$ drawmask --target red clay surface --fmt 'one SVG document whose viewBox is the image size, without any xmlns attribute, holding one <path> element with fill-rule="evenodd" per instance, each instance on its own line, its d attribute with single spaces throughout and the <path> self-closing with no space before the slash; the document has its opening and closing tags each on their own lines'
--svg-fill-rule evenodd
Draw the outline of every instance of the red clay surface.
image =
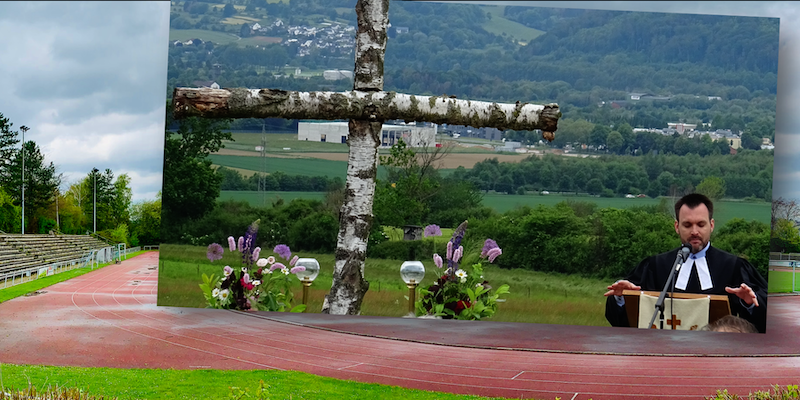
<svg viewBox="0 0 800 400">
<path fill-rule="evenodd" d="M 800 323 L 800 296 L 770 297 L 767 335 L 694 332 L 670 337 L 668 333 L 609 328 L 496 323 L 468 324 L 426 320 L 235 312 L 156 306 L 158 253 L 149 253 L 50 287 L 41 295 L 19 298 L 0 304 L 0 363 L 97 367 L 201 369 L 267 369 L 296 370 L 336 378 L 447 392 L 519 398 L 606 399 L 700 398 L 713 395 L 718 388 L 742 395 L 753 391 L 800 383 L 800 345 L 795 336 Z M 645 347 L 645 353 L 670 353 L 708 352 L 714 356 L 666 356 L 591 354 L 583 352 L 635 353 Z M 666 343 L 666 351 L 653 347 L 658 342 Z M 562 352 L 543 351 L 552 345 Z M 769 353 L 775 356 L 758 356 L 754 353 Z"/>
</svg>

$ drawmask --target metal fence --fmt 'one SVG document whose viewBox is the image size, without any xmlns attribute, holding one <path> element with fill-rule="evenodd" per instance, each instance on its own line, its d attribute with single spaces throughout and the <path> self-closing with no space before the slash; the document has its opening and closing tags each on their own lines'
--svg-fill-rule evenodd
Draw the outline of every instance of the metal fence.
<svg viewBox="0 0 800 400">
<path fill-rule="evenodd" d="M 128 255 L 142 250 L 141 247 L 126 248 L 124 244 L 120 244 L 90 251 L 82 257 L 41 266 L 37 266 L 13 271 L 0 275 L 0 281 L 2 281 L 2 288 L 4 288 L 42 277 L 56 274 L 78 268 L 88 268 L 93 269 L 100 264 L 109 263 L 122 260 L 127 259 Z"/>
</svg>

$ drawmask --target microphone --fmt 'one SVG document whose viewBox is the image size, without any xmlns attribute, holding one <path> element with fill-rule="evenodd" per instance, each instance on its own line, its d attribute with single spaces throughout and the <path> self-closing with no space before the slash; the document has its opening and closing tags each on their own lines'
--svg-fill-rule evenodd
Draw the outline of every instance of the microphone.
<svg viewBox="0 0 800 400">
<path fill-rule="evenodd" d="M 682 244 L 681 248 L 678 252 L 676 259 L 675 266 L 675 270 L 679 271 L 683 263 L 687 260 L 692 248 L 690 244 Z"/>
</svg>

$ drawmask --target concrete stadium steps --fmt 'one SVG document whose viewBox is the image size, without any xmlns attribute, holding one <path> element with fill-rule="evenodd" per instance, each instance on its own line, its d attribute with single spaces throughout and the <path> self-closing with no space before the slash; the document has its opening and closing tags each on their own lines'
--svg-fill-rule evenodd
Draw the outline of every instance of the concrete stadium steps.
<svg viewBox="0 0 800 400">
<path fill-rule="evenodd" d="M 56 263 L 78 259 L 86 255 L 90 250 L 108 247 L 109 245 L 93 237 L 86 235 L 18 235 L 6 234 L 0 236 L 0 273 L 40 266 L 46 266 Z"/>
</svg>

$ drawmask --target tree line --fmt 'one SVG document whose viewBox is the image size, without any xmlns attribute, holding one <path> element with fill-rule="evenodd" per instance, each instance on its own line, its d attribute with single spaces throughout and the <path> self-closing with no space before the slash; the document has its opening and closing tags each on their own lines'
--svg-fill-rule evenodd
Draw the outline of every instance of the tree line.
<svg viewBox="0 0 800 400">
<path fill-rule="evenodd" d="M 596 158 L 577 158 L 558 156 L 549 154 L 542 157 L 532 156 L 518 163 L 500 163 L 496 158 L 479 162 L 470 170 L 460 167 L 452 173 L 453 179 L 470 182 L 482 190 L 510 193 L 521 193 L 527 191 L 543 191 L 579 192 L 611 197 L 642 193 L 651 197 L 668 196 L 692 191 L 712 176 L 723 182 L 723 195 L 730 198 L 752 198 L 771 201 L 773 155 L 767 151 L 743 151 L 735 156 L 711 155 L 704 157 L 694 154 L 683 156 L 649 154 L 643 157 L 621 156 L 603 156 Z"/>
<path fill-rule="evenodd" d="M 132 204 L 132 192 L 130 188 L 130 177 L 126 174 L 115 175 L 111 169 L 89 171 L 83 178 L 70 184 L 67 190 L 62 190 L 63 174 L 57 173 L 57 166 L 51 162 L 47 163 L 38 145 L 33 140 L 27 140 L 20 147 L 19 130 L 28 130 L 22 126 L 17 130 L 13 130 L 13 123 L 0 113 L 0 193 L 0 231 L 13 234 L 20 233 L 46 234 L 52 231 L 68 234 L 85 234 L 93 230 L 96 222 L 97 232 L 106 238 L 136 246 L 140 244 L 158 244 L 160 237 L 160 199 Z M 22 223 L 23 151 L 24 155 L 24 176 L 25 226 L 23 231 Z"/>
</svg>

